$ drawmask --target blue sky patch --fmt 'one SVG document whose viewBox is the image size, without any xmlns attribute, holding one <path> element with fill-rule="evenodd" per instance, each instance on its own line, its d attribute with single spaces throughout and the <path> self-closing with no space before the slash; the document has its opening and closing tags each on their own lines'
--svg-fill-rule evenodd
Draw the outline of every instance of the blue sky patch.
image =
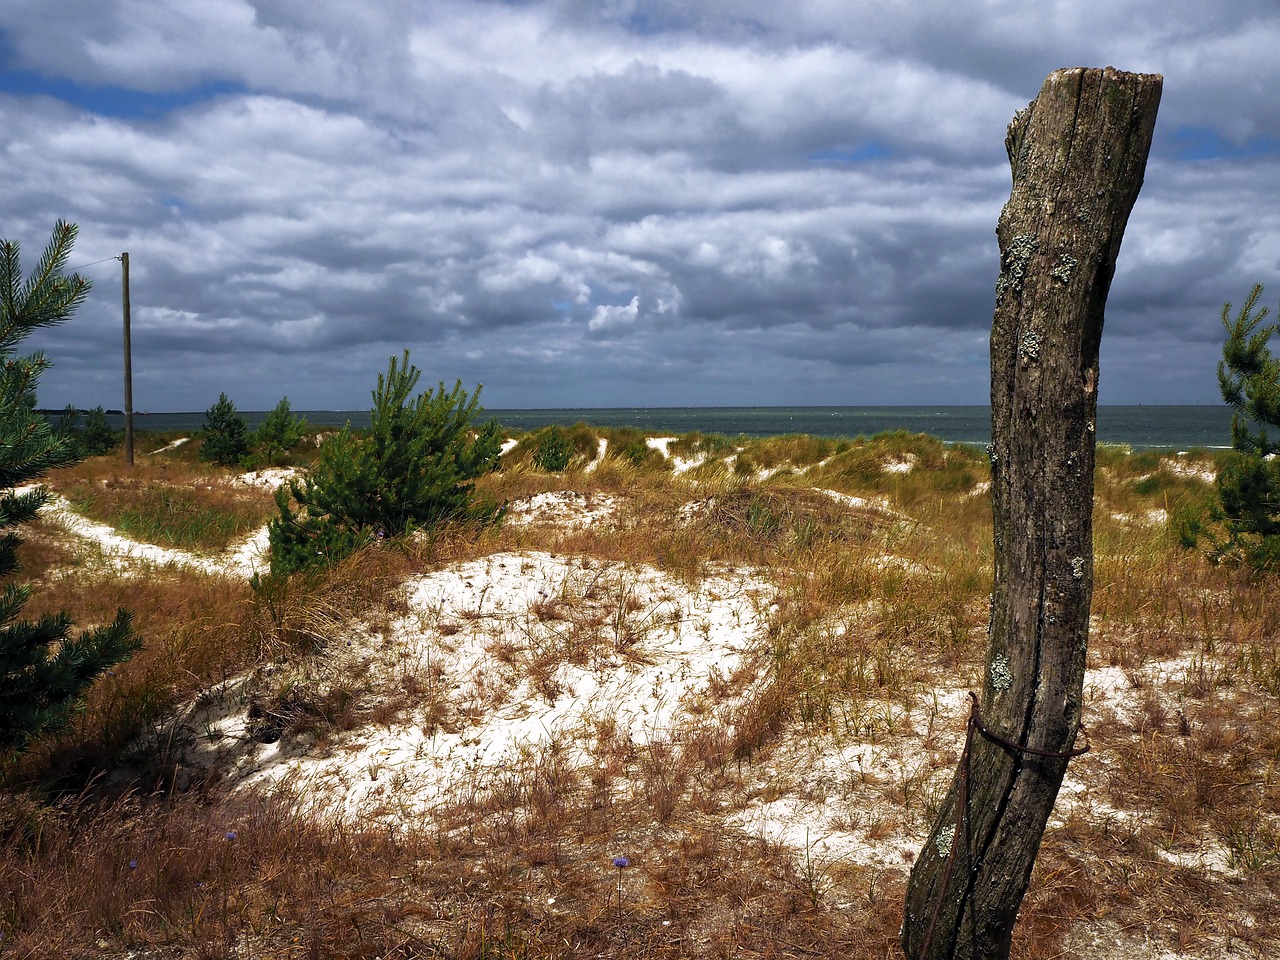
<svg viewBox="0 0 1280 960">
<path fill-rule="evenodd" d="M 1208 128 L 1187 126 L 1175 129 L 1169 136 L 1173 151 L 1180 160 L 1239 159 L 1259 156 L 1280 154 L 1280 139 L 1270 136 L 1255 137 L 1243 142 L 1235 142 Z"/>
<path fill-rule="evenodd" d="M 182 90 L 153 93 L 117 86 L 92 86 L 80 84 L 63 78 L 48 77 L 34 71 L 0 68 L 0 93 L 22 96 L 49 96 L 89 111 L 96 115 L 123 118 L 155 118 L 185 107 L 221 96 L 243 93 L 245 89 L 242 85 L 226 82 L 206 83 Z"/>
<path fill-rule="evenodd" d="M 817 152 L 809 155 L 809 161 L 819 163 L 837 163 L 852 164 L 868 162 L 889 157 L 891 153 L 889 148 L 874 141 L 869 141 L 855 147 L 834 149 Z"/>
</svg>

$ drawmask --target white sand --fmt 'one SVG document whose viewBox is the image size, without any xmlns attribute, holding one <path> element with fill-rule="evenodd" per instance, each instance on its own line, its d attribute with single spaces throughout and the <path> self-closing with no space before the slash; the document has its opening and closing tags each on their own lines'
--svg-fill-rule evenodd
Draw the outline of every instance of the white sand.
<svg viewBox="0 0 1280 960">
<path fill-rule="evenodd" d="M 189 442 L 190 438 L 184 437 L 173 440 L 167 445 L 148 454 L 152 456 L 173 450 Z"/>
<path fill-rule="evenodd" d="M 1133 514 L 1114 512 L 1110 515 L 1113 520 L 1121 523 L 1152 527 L 1158 527 L 1164 525 L 1168 520 L 1168 512 L 1162 508 L 1153 508 L 1141 514 Z"/>
<path fill-rule="evenodd" d="M 608 442 L 607 438 L 599 438 L 597 448 L 596 458 L 584 467 L 584 473 L 589 473 L 594 472 L 603 461 L 605 457 L 608 447 Z"/>
<path fill-rule="evenodd" d="M 608 495 L 583 493 L 575 491 L 556 491 L 539 494 L 511 502 L 508 506 L 506 522 L 518 525 L 552 525 L 570 529 L 580 529 L 611 521 L 616 517 L 618 506 L 617 498 Z"/>
<path fill-rule="evenodd" d="M 225 764 L 245 786 L 287 785 L 303 790 L 316 812 L 399 821 L 422 816 L 438 803 L 459 800 L 499 782 L 504 772 L 540 759 L 548 749 L 576 765 L 588 764 L 601 739 L 642 744 L 655 740 L 679 742 L 693 715 L 714 709 L 707 688 L 736 670 L 763 630 L 771 589 L 750 572 L 722 571 L 693 591 L 656 569 L 531 552 L 498 554 L 417 578 L 407 586 L 409 612 L 382 637 L 352 632 L 349 647 L 326 652 L 336 676 L 364 679 L 375 696 L 388 696 L 410 676 L 419 692 L 405 703 L 403 714 L 388 726 L 360 728 L 331 738 L 324 751 L 308 755 L 307 745 L 259 744 L 250 739 L 244 679 L 192 710 L 185 725 L 192 764 Z"/>
<path fill-rule="evenodd" d="M 909 521 L 908 517 L 892 509 L 887 498 L 881 496 L 866 498 L 845 494 L 841 492 L 824 488 L 814 488 L 817 492 L 830 498 L 852 509 L 873 512 L 888 518 L 896 520 Z"/>
<path fill-rule="evenodd" d="M 928 794 L 944 789 L 951 779 L 962 745 L 964 725 L 968 712 L 967 691 L 959 688 L 938 688 L 927 705 L 910 710 L 898 703 L 870 700 L 858 706 L 859 715 L 849 717 L 851 729 L 840 735 L 828 734 L 785 740 L 759 769 L 756 776 L 771 787 L 764 800 L 753 800 L 731 820 L 741 829 L 788 846 L 817 864 L 837 862 L 884 868 L 909 866 L 931 826 L 925 819 Z"/>
<path fill-rule="evenodd" d="M 905 458 L 886 462 L 883 467 L 883 472 L 894 474 L 903 474 L 911 472 L 914 468 L 916 463 L 916 459 L 914 455 L 908 454 Z"/>
<path fill-rule="evenodd" d="M 1200 480 L 1208 485 L 1216 482 L 1217 476 L 1216 470 L 1210 465 L 1197 462 L 1187 462 L 1177 459 L 1164 458 L 1160 463 L 1161 467 L 1177 476 Z"/>
<path fill-rule="evenodd" d="M 242 485 L 274 490 L 290 480 L 301 478 L 303 474 L 298 468 L 290 467 L 270 467 L 254 471 L 245 472 L 233 478 L 233 482 Z"/>
<path fill-rule="evenodd" d="M 672 457 L 668 446 L 678 438 L 672 437 L 648 437 L 645 442 L 649 447 L 658 451 L 672 464 L 673 474 L 679 475 L 687 472 L 701 465 L 707 461 L 707 456 L 703 453 L 690 458 Z"/>
</svg>

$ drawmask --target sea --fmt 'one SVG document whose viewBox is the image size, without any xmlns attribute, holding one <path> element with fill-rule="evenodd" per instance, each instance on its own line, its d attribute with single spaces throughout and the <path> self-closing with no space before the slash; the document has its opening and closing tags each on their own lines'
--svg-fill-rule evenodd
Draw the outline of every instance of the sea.
<svg viewBox="0 0 1280 960">
<path fill-rule="evenodd" d="M 990 441 L 990 409 L 986 406 L 782 406 L 776 407 L 704 407 L 485 409 L 480 419 L 494 418 L 505 427 L 526 432 L 553 424 L 569 426 L 580 422 L 603 427 L 633 427 L 652 434 L 710 433 L 731 436 L 759 437 L 795 434 L 852 438 L 892 431 L 929 434 L 949 443 L 984 445 Z M 1098 442 L 1141 450 L 1186 450 L 1230 447 L 1231 409 L 1224 405 L 1183 406 L 1165 405 L 1106 405 L 1098 407 L 1097 432 Z M 135 430 L 197 432 L 204 422 L 204 412 L 135 413 Z M 312 425 L 361 428 L 369 426 L 369 411 L 294 410 Z M 268 411 L 241 411 L 251 429 L 261 422 Z M 107 418 L 118 428 L 123 425 L 123 415 L 113 414 Z"/>
</svg>

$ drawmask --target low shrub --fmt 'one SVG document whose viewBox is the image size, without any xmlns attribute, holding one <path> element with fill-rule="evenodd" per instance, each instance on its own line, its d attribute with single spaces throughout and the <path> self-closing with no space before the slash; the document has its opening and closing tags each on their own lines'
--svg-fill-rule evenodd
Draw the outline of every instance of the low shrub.
<svg viewBox="0 0 1280 960">
<path fill-rule="evenodd" d="M 534 466 L 543 471 L 551 473 L 563 472 L 567 467 L 574 454 L 573 443 L 559 426 L 552 426 L 543 431 L 533 455 Z"/>
<path fill-rule="evenodd" d="M 279 516 L 270 523 L 271 566 L 273 575 L 288 574 L 319 564 L 329 564 L 352 553 L 360 545 L 382 537 L 394 537 L 416 529 L 432 529 L 449 520 L 490 522 L 500 514 L 498 505 L 473 498 L 475 478 L 497 468 L 502 440 L 495 421 L 475 428 L 479 391 L 469 398 L 459 381 L 449 393 L 443 386 L 413 396 L 420 374 L 405 351 L 401 364 L 392 356 L 386 376 L 379 374 L 368 435 L 356 435 L 348 427 L 327 439 L 303 481 L 292 481 L 276 493 Z"/>
</svg>

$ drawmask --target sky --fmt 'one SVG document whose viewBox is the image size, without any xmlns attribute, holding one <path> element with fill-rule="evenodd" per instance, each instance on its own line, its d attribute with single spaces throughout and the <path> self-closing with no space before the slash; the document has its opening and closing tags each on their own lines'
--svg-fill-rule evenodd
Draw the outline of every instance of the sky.
<svg viewBox="0 0 1280 960">
<path fill-rule="evenodd" d="M 33 267 L 59 217 L 80 227 L 70 265 L 95 282 L 88 301 L 65 323 L 23 341 L 53 360 L 39 387 L 42 406 L 123 406 L 120 253 L 129 252 L 135 410 L 205 411 L 224 391 L 240 410 L 270 409 L 285 395 L 295 409 L 367 409 L 378 372 L 407 348 L 427 387 L 459 380 L 489 408 L 547 407 L 967 404 L 988 403 L 988 343 L 1000 257 L 994 227 L 1011 188 L 1004 130 L 1055 68 L 1085 66 L 1164 74 L 1164 89 L 1144 185 L 1129 222 L 1107 308 L 1099 383 L 1101 403 L 1217 403 L 1223 302 L 1240 303 L 1259 281 L 1274 312 L 1280 289 L 1280 6 L 1273 0 L 1034 0 L 366 0 L 2 0 L 0 25 L 0 237 L 21 243 L 24 269 Z"/>
</svg>

